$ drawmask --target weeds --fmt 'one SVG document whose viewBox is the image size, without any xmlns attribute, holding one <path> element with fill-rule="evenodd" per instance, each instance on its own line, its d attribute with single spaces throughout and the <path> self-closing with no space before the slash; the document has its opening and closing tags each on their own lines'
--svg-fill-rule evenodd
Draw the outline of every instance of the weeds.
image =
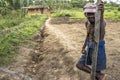
<svg viewBox="0 0 120 80">
<path fill-rule="evenodd" d="M 5 29 L 9 29 L 20 26 L 25 26 L 17 30 L 15 30 L 13 31 L 0 36 L 0 65 L 7 64 L 11 63 L 13 60 L 11 57 L 11 55 L 18 53 L 17 52 L 17 48 L 21 45 L 25 44 L 25 42 L 23 41 L 29 40 L 27 41 L 31 40 L 31 38 L 33 35 L 34 34 L 38 31 L 44 22 L 47 18 L 47 16 L 45 15 L 26 15 L 24 18 L 20 19 L 20 17 L 16 19 L 17 18 L 12 15 L 14 17 L 10 17 L 13 19 L 9 20 L 11 19 L 7 19 L 7 15 L 6 18 L 3 19 L 3 22 L 5 22 L 4 24 L 0 24 L 1 25 L 0 28 L 4 30 Z"/>
</svg>

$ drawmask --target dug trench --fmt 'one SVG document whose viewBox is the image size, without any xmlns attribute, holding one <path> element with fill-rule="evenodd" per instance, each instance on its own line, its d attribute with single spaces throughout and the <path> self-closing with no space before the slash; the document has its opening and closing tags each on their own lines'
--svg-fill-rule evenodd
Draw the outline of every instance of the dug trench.
<svg viewBox="0 0 120 80">
<path fill-rule="evenodd" d="M 81 48 L 84 42 L 84 41 L 86 34 L 86 30 L 83 23 L 85 22 L 84 20 L 74 19 L 70 19 L 66 17 L 61 17 L 63 18 L 57 18 L 53 19 L 49 18 L 45 23 L 45 24 L 42 28 L 33 39 L 37 42 L 37 44 L 34 49 L 24 49 L 26 50 L 22 52 L 23 58 L 24 56 L 26 57 L 21 59 L 28 59 L 24 62 L 21 62 L 21 64 L 19 59 L 17 63 L 17 64 L 22 65 L 24 66 L 19 66 L 7 69 L 0 69 L 3 72 L 7 74 L 2 75 L 3 78 L 8 77 L 5 79 L 10 80 L 90 80 L 90 75 L 77 69 L 76 66 L 75 66 L 81 55 Z M 117 26 L 120 25 L 120 22 L 116 21 L 112 22 L 111 21 L 107 21 L 106 34 L 105 41 L 106 39 L 106 44 L 107 64 L 107 69 L 103 72 L 107 74 L 107 76 L 108 80 L 120 80 L 120 75 L 119 77 L 120 71 L 119 67 L 120 65 L 119 61 L 120 59 L 120 40 L 119 42 L 120 36 L 120 28 Z M 24 55 L 28 54 L 27 55 L 27 56 Z M 16 63 L 13 65 L 14 66 Z"/>
</svg>

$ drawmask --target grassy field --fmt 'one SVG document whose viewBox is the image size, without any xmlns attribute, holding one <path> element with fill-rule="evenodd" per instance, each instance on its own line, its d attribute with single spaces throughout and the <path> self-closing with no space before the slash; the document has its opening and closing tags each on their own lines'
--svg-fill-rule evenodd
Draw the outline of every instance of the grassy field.
<svg viewBox="0 0 120 80">
<path fill-rule="evenodd" d="M 38 31 L 39 31 L 40 28 L 44 22 L 47 18 L 47 16 L 45 15 L 27 15 L 24 17 L 22 19 L 19 13 L 17 13 L 13 14 L 4 16 L 0 16 L 0 28 L 1 32 L 4 32 L 4 34 L 0 34 L 0 65 L 8 64 L 11 63 L 12 60 L 13 62 L 12 55 L 17 53 L 17 51 L 18 47 L 24 44 L 24 45 L 27 44 L 25 45 L 29 44 L 29 45 L 32 43 L 29 43 L 31 39 L 31 38 L 33 35 L 34 34 Z M 6 32 L 4 31 L 7 30 Z M 18 29 L 15 29 L 16 28 Z"/>
<path fill-rule="evenodd" d="M 52 17 L 54 17 L 67 16 L 71 18 L 78 18 L 82 19 L 85 18 L 84 14 L 82 9 L 74 9 L 72 10 L 63 10 L 60 12 L 54 13 L 53 12 Z M 118 11 L 118 7 L 110 8 L 112 7 L 105 7 L 105 10 L 104 15 L 105 19 L 118 20 L 120 20 L 120 11 Z"/>
</svg>

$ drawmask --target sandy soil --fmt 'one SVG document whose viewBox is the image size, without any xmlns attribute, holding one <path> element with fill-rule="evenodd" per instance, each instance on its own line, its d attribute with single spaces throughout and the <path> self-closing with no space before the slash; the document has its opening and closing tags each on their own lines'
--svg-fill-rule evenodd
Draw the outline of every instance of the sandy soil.
<svg viewBox="0 0 120 80">
<path fill-rule="evenodd" d="M 16 78 L 10 78 L 10 76 L 8 76 L 9 79 L 7 80 L 90 80 L 90 75 L 79 70 L 75 66 L 81 55 L 81 48 L 83 44 L 85 38 L 86 32 L 86 30 L 84 26 L 84 20 L 82 21 L 78 19 L 79 20 L 74 20 L 66 18 L 58 18 L 54 19 L 48 19 L 45 24 L 45 25 L 34 39 L 36 40 L 38 44 L 36 46 L 34 49 L 22 48 L 23 53 L 22 56 L 24 57 L 18 56 L 19 60 L 17 62 L 20 66 L 9 68 L 7 68 L 11 71 L 20 72 L 24 75 L 24 78 L 22 77 L 18 79 Z M 119 61 L 120 59 L 120 31 L 120 26 L 119 28 L 120 22 L 115 22 L 107 21 L 106 32 L 106 38 L 105 36 L 106 44 L 107 64 L 107 69 L 104 71 L 103 72 L 107 74 L 108 80 L 120 80 L 120 75 L 119 77 L 120 71 L 119 67 L 120 65 Z M 7 74 L 0 73 L 1 74 L 0 78 L 5 78 L 9 73 Z M 25 56 L 27 54 L 29 55 L 27 55 L 25 59 Z M 2 71 L 1 68 L 0 71 Z M 20 76 L 18 75 L 17 75 L 18 77 Z M 22 63 L 21 61 L 22 59 Z"/>
</svg>

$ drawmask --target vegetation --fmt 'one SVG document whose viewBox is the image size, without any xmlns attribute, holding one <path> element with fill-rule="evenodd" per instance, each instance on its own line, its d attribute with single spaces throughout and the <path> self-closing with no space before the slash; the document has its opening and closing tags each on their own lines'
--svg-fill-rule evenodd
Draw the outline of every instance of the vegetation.
<svg viewBox="0 0 120 80">
<path fill-rule="evenodd" d="M 24 6 L 35 5 L 48 5 L 52 8 L 53 12 L 57 10 L 68 9 L 79 8 L 83 8 L 84 5 L 88 2 L 94 2 L 94 0 L 88 0 L 90 1 L 86 0 L 0 0 L 0 4 L 1 8 L 0 7 L 0 12 L 2 15 L 6 15 L 9 11 L 9 10 L 13 10 L 22 9 L 20 8 Z M 104 2 L 106 7 L 112 6 L 113 7 L 120 7 L 119 4 L 113 3 L 115 2 L 110 1 L 110 3 L 107 3 L 106 1 Z"/>
<path fill-rule="evenodd" d="M 108 9 L 109 10 L 105 10 L 105 14 L 104 15 L 106 19 L 119 20 L 120 20 L 120 11 L 117 10 L 117 8 L 113 9 L 112 10 L 112 11 Z"/>
<path fill-rule="evenodd" d="M 118 8 L 118 11 L 120 11 L 120 5 Z"/>
<path fill-rule="evenodd" d="M 0 17 L 2 20 L 0 21 L 4 21 L 0 24 L 1 25 L 0 28 L 4 30 L 5 29 L 10 29 L 15 27 L 22 26 L 22 28 L 15 30 L 11 32 L 7 32 L 6 34 L 0 36 L 1 37 L 0 40 L 0 62 L 1 66 L 3 64 L 7 64 L 11 62 L 12 61 L 11 56 L 13 54 L 18 53 L 16 52 L 19 46 L 24 44 L 24 45 L 28 43 L 30 40 L 33 34 L 35 34 L 40 28 L 47 17 L 46 15 L 28 15 L 23 18 L 19 17 L 15 17 L 19 15 L 10 15 L 12 16 L 6 15 L 8 16 L 4 16 L 4 18 L 2 17 Z M 10 18 L 7 17 L 9 16 Z"/>
<path fill-rule="evenodd" d="M 74 9 L 72 10 L 63 10 L 60 12 L 53 13 L 51 16 L 54 17 L 64 17 L 77 18 L 82 18 L 80 19 L 85 18 L 84 14 L 82 9 Z"/>
<path fill-rule="evenodd" d="M 82 8 L 80 9 L 67 10 L 63 10 L 60 12 L 54 13 L 53 12 L 52 17 L 64 17 L 64 16 L 72 18 L 78 18 L 82 19 L 85 18 Z M 120 20 L 120 11 L 117 10 L 117 7 L 113 7 L 111 12 L 111 8 L 107 8 L 107 6 L 104 13 L 104 17 L 107 19 L 118 20 Z"/>
</svg>

